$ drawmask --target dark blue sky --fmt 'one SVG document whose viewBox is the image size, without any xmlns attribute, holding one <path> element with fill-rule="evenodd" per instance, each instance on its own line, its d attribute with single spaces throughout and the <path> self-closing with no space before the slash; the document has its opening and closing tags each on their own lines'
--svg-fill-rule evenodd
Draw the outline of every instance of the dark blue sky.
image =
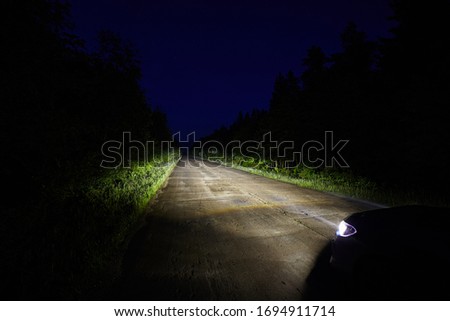
<svg viewBox="0 0 450 321">
<path fill-rule="evenodd" d="M 305 1 L 275 0 L 268 1 L 240 0 L 219 1 L 121 0 L 72 0 L 72 13 L 76 33 L 87 41 L 88 48 L 94 47 L 96 33 L 102 29 L 109 29 L 129 40 L 139 49 L 143 75 L 142 85 L 152 106 L 157 106 L 167 113 L 172 132 L 182 131 L 183 135 L 196 130 L 198 137 L 208 134 L 218 127 L 231 124 L 240 110 L 248 111 L 254 108 L 268 108 L 274 81 L 277 74 L 292 70 L 298 75 L 301 71 L 301 63 L 309 47 L 319 44 L 328 54 L 340 51 L 339 36 L 349 21 L 353 21 L 372 39 L 388 35 L 390 11 L 387 0 L 309 0 Z"/>
</svg>

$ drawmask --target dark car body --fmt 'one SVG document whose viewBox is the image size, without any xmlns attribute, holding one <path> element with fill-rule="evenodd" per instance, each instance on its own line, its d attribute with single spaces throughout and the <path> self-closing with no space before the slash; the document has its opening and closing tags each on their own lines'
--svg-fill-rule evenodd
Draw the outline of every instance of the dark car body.
<svg viewBox="0 0 450 321">
<path fill-rule="evenodd" d="M 346 291 L 353 291 L 357 297 L 372 299 L 445 299 L 450 298 L 450 231 L 450 209 L 424 206 L 403 206 L 398 207 L 378 209 L 352 214 L 343 221 L 332 244 L 332 253 L 330 261 L 332 267 L 343 274 L 346 281 Z"/>
</svg>

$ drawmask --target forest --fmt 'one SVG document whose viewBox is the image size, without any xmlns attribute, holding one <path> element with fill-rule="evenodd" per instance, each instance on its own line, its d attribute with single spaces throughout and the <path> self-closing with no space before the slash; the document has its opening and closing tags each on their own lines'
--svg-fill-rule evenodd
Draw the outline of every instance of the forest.
<svg viewBox="0 0 450 321">
<path fill-rule="evenodd" d="M 341 35 L 341 52 L 328 55 L 317 45 L 311 46 L 302 62 L 302 71 L 299 75 L 291 71 L 276 78 L 268 109 L 256 109 L 250 113 L 240 113 L 232 125 L 220 128 L 202 142 L 213 140 L 225 145 L 235 140 L 243 141 L 250 140 L 259 142 L 265 134 L 270 132 L 274 141 L 293 141 L 297 149 L 291 150 L 291 157 L 307 141 L 323 141 L 325 131 L 331 131 L 337 139 L 349 140 L 341 154 L 349 166 L 345 168 L 336 164 L 332 168 L 323 166 L 316 167 L 304 161 L 295 168 L 287 169 L 282 157 L 270 160 L 260 154 L 265 161 L 253 161 L 249 155 L 239 155 L 237 162 L 242 165 L 268 171 L 280 171 L 294 179 L 304 179 L 316 174 L 326 180 L 335 176 L 350 178 L 350 183 L 363 181 L 376 192 L 361 195 L 393 205 L 405 202 L 425 202 L 447 204 L 450 177 L 448 144 L 450 136 L 449 125 L 450 87 L 450 43 L 447 35 L 450 25 L 448 1 L 432 1 L 425 6 L 419 1 L 391 1 L 393 27 L 390 31 L 391 36 L 373 41 L 368 41 L 365 34 L 351 21 Z"/>
<path fill-rule="evenodd" d="M 86 49 L 83 40 L 73 33 L 70 17 L 70 5 L 59 1 L 9 1 L 2 1 L 3 23 L 7 28 L 2 28 L 1 111 L 2 163 L 0 167 L 3 186 L 0 251 L 2 296 L 7 299 L 69 299 L 86 298 L 99 291 L 118 275 L 127 238 L 135 227 L 147 203 L 168 175 L 176 160 L 176 155 L 158 153 L 143 166 L 136 166 L 137 159 L 132 156 L 114 171 L 101 168 L 101 145 L 108 140 L 121 140 L 124 132 L 132 132 L 132 140 L 157 142 L 171 138 L 165 114 L 149 105 L 139 83 L 141 73 L 137 50 L 129 43 L 109 30 L 99 31 L 97 49 L 91 52 Z"/>
</svg>

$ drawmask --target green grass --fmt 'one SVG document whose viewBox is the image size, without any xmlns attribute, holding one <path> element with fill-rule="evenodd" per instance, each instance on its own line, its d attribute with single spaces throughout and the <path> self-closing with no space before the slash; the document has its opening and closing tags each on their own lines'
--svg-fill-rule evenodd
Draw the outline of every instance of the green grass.
<svg viewBox="0 0 450 321">
<path fill-rule="evenodd" d="M 9 209 L 5 239 L 9 243 L 0 245 L 3 258 L 3 272 L 11 274 L 10 282 L 7 286 L 11 292 L 11 298 L 22 299 L 81 299 L 93 297 L 109 287 L 120 274 L 123 256 L 131 236 L 138 226 L 149 201 L 163 185 L 178 161 L 178 155 L 171 154 L 158 157 L 144 164 L 131 163 L 130 168 L 100 169 L 97 162 L 91 165 L 86 163 L 67 167 L 56 175 L 51 183 L 41 193 L 34 203 Z"/>
<path fill-rule="evenodd" d="M 381 185 L 367 178 L 355 175 L 349 169 L 335 169 L 331 168 L 319 169 L 309 168 L 303 165 L 293 168 L 282 168 L 272 167 L 266 162 L 257 162 L 250 158 L 245 158 L 237 156 L 227 162 L 221 161 L 225 165 L 254 174 L 289 183 L 305 188 L 326 192 L 334 193 L 349 197 L 370 201 L 389 206 L 394 206 L 420 204 L 435 206 L 443 206 L 447 207 L 450 205 L 446 196 L 440 195 L 421 188 L 415 188 L 407 189 L 394 186 Z"/>
</svg>

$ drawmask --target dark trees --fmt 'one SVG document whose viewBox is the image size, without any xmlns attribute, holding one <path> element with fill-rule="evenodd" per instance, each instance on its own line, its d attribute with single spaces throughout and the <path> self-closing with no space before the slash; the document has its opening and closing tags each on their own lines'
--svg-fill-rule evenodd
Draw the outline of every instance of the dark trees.
<svg viewBox="0 0 450 321">
<path fill-rule="evenodd" d="M 391 174 L 407 178 L 408 183 L 433 185 L 439 189 L 447 185 L 447 181 L 450 176 L 450 171 L 448 167 L 449 155 L 447 146 L 450 135 L 448 128 L 450 99 L 450 42 L 447 37 L 450 26 L 449 11 L 450 1 L 432 1 L 428 2 L 396 0 L 392 1 L 393 17 L 397 24 L 392 30 L 393 38 L 382 40 L 380 47 L 381 54 L 380 68 L 382 96 L 384 103 L 383 109 L 390 124 L 385 127 L 391 139 L 389 146 L 394 161 L 392 166 L 397 170 Z"/>
<path fill-rule="evenodd" d="M 431 2 L 394 0 L 392 4 L 393 18 L 397 25 L 392 29 L 392 37 L 374 42 L 367 40 L 364 33 L 358 30 L 355 24 L 350 23 L 341 35 L 342 52 L 327 56 L 318 46 L 310 47 L 303 62 L 304 71 L 299 77 L 290 72 L 276 78 L 269 110 L 262 119 L 250 118 L 249 123 L 257 123 L 262 132 L 272 131 L 274 137 L 279 140 L 294 140 L 298 148 L 304 141 L 322 138 L 324 131 L 332 131 L 340 138 L 350 140 L 344 155 L 354 173 L 366 176 L 379 182 L 407 189 L 438 190 L 441 194 L 449 190 L 447 182 L 450 177 L 448 143 L 450 136 L 448 125 L 450 121 L 450 43 L 447 32 L 450 28 L 449 1 L 435 1 Z M 229 128 L 229 135 L 233 136 L 235 125 Z"/>
<path fill-rule="evenodd" d="M 0 81 L 1 130 L 0 139 L 2 154 L 0 169 L 3 190 L 0 231 L 0 270 L 3 296 L 8 299 L 42 299 L 79 298 L 86 294 L 78 291 L 93 287 L 102 276 L 88 274 L 93 271 L 107 271 L 105 258 L 98 258 L 93 253 L 98 250 L 107 253 L 115 240 L 106 240 L 109 234 L 116 238 L 115 232 L 120 224 L 126 224 L 135 206 L 132 200 L 117 200 L 119 219 L 102 214 L 108 207 L 94 199 L 87 196 L 91 188 L 102 188 L 95 185 L 96 179 L 104 173 L 100 167 L 101 147 L 106 140 L 121 140 L 123 131 L 131 132 L 133 140 L 162 140 L 170 137 L 165 114 L 151 109 L 139 85 L 140 69 L 135 49 L 111 32 L 100 32 L 99 50 L 89 54 L 83 47 L 83 42 L 72 34 L 68 21 L 69 7 L 57 1 L 49 0 L 15 1 L 1 1 L 2 23 L 0 42 L 2 46 Z"/>
<path fill-rule="evenodd" d="M 27 171 L 49 174 L 66 162 L 77 161 L 99 153 L 100 146 L 105 140 L 120 138 L 123 131 L 132 131 L 135 139 L 147 140 L 167 138 L 169 132 L 164 116 L 159 112 L 152 111 L 139 85 L 140 71 L 136 50 L 113 33 L 104 31 L 99 34 L 99 50 L 91 55 L 85 51 L 80 40 L 70 32 L 68 20 L 68 7 L 56 1 L 37 0 L 30 2 L 7 1 L 6 27 L 2 31 L 3 52 L 1 81 L 2 89 L 2 147 L 9 158 L 17 160 L 32 157 L 33 161 L 24 166 L 29 167 Z M 152 129 L 157 126 L 158 132 Z"/>
</svg>

